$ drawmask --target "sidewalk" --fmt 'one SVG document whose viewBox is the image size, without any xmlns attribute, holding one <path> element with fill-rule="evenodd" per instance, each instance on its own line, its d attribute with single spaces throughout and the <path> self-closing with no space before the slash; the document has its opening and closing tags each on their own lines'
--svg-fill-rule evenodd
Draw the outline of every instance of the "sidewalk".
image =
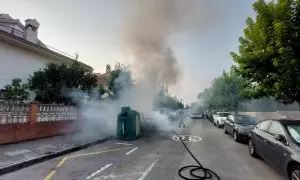
<svg viewBox="0 0 300 180">
<path fill-rule="evenodd" d="M 64 135 L 40 139 L 36 140 L 26 141 L 14 144 L 0 145 L 0 174 L 12 171 L 49 159 L 68 153 L 79 150 L 91 145 L 105 141 L 108 137 L 101 135 L 85 136 L 79 133 L 74 134 Z"/>
</svg>

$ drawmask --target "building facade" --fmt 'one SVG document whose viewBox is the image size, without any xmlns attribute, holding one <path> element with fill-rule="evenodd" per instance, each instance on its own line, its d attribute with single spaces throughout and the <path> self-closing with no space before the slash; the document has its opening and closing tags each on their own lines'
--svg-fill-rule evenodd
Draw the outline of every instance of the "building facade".
<svg viewBox="0 0 300 180">
<path fill-rule="evenodd" d="M 45 65 L 51 62 L 56 63 L 63 63 L 69 65 L 78 60 L 78 56 L 74 57 L 55 49 L 48 46 L 43 43 L 38 39 L 38 35 L 39 23 L 34 19 L 27 19 L 24 26 L 18 19 L 14 19 L 7 14 L 0 14 L 0 90 L 4 88 L 5 85 L 11 84 L 11 80 L 15 78 L 20 78 L 26 82 L 30 75 L 41 68 L 45 67 Z M 83 66 L 92 70 L 93 68 L 83 63 L 81 63 Z"/>
</svg>

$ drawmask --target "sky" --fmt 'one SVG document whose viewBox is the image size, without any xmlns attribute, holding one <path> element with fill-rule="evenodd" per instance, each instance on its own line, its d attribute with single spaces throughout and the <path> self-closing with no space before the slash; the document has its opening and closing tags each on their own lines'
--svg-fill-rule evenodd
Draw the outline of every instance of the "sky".
<svg viewBox="0 0 300 180">
<path fill-rule="evenodd" d="M 112 66 L 117 62 L 127 62 L 122 41 L 122 31 L 126 18 L 128 12 L 129 0 L 25 0 L 0 0 L 0 13 L 7 13 L 16 19 L 20 19 L 23 24 L 26 18 L 36 19 L 40 23 L 39 34 L 39 39 L 46 44 L 68 53 L 72 55 L 79 54 L 79 60 L 93 67 L 95 72 L 100 73 L 104 73 L 106 64 L 111 64 Z M 191 14 L 192 18 L 198 23 L 193 28 L 173 34 L 169 37 L 168 42 L 172 48 L 177 59 L 180 69 L 180 78 L 177 84 L 170 88 L 170 92 L 183 99 L 185 103 L 190 103 L 195 101 L 199 92 L 211 85 L 211 81 L 216 77 L 222 74 L 222 70 L 229 70 L 233 62 L 229 52 L 238 50 L 238 38 L 242 35 L 246 17 L 255 15 L 252 9 L 253 0 L 197 0 L 202 2 L 195 7 L 197 13 Z M 191 0 L 182 0 L 188 3 Z"/>
</svg>

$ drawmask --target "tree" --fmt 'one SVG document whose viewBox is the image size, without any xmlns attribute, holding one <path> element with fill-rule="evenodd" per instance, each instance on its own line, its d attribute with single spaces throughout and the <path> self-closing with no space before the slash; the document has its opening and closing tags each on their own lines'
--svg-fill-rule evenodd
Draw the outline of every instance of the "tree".
<svg viewBox="0 0 300 180">
<path fill-rule="evenodd" d="M 257 15 L 256 16 L 255 20 L 249 17 L 246 19 L 247 26 L 244 30 L 244 36 L 240 38 L 239 53 L 230 53 L 237 64 L 235 68 L 235 72 L 245 78 L 249 83 L 249 96 L 254 98 L 265 97 L 273 97 L 278 101 L 286 104 L 295 102 L 300 103 L 300 18 L 300 0 L 280 0 L 267 3 L 263 0 L 259 0 L 252 5 Z"/>
<path fill-rule="evenodd" d="M 29 99 L 28 85 L 24 83 L 22 83 L 22 80 L 18 78 L 14 79 L 13 78 L 11 85 L 6 85 L 4 91 L 4 98 L 6 101 L 13 102 L 23 102 Z"/>
<path fill-rule="evenodd" d="M 228 73 L 224 71 L 222 75 L 218 77 L 213 80 L 212 87 L 206 89 L 205 88 L 203 92 L 199 93 L 198 98 L 203 106 L 207 109 L 218 109 L 223 110 L 223 109 L 236 111 L 240 102 L 244 100 L 246 97 L 245 86 L 247 85 L 243 78 L 242 78 L 238 76 L 233 72 Z"/>
<path fill-rule="evenodd" d="M 74 62 L 71 66 L 69 66 L 62 64 L 49 63 L 45 68 L 35 72 L 31 77 L 30 75 L 29 81 L 30 89 L 34 91 L 36 94 L 35 100 L 44 103 L 52 103 L 65 104 L 74 103 L 71 93 L 74 91 L 80 90 L 85 93 L 89 94 L 94 87 L 96 87 L 97 79 L 95 75 L 89 70 L 81 66 L 78 62 Z"/>
<path fill-rule="evenodd" d="M 107 80 L 107 82 L 108 90 L 114 94 L 113 98 L 118 98 L 122 92 L 123 91 L 132 87 L 134 83 L 132 76 L 132 71 L 131 73 L 130 67 L 123 64 L 117 62 L 115 66 L 114 70 L 110 71 L 110 74 Z"/>
<path fill-rule="evenodd" d="M 160 108 L 166 108 L 174 110 L 181 109 L 185 108 L 184 107 L 184 104 L 182 99 L 179 100 L 176 96 L 171 96 L 173 95 L 169 94 L 167 86 L 165 86 L 162 82 L 160 85 L 160 90 L 157 97 L 156 101 L 154 103 L 155 107 Z"/>
</svg>

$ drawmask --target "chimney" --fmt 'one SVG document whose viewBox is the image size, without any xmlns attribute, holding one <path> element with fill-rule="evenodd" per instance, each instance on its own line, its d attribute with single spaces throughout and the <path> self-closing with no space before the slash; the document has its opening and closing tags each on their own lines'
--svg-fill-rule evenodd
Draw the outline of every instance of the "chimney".
<svg viewBox="0 0 300 180">
<path fill-rule="evenodd" d="M 40 24 L 35 20 L 37 19 L 29 19 L 25 20 L 25 31 L 24 35 L 26 40 L 35 44 L 37 44 L 38 40 L 38 29 Z"/>
</svg>

